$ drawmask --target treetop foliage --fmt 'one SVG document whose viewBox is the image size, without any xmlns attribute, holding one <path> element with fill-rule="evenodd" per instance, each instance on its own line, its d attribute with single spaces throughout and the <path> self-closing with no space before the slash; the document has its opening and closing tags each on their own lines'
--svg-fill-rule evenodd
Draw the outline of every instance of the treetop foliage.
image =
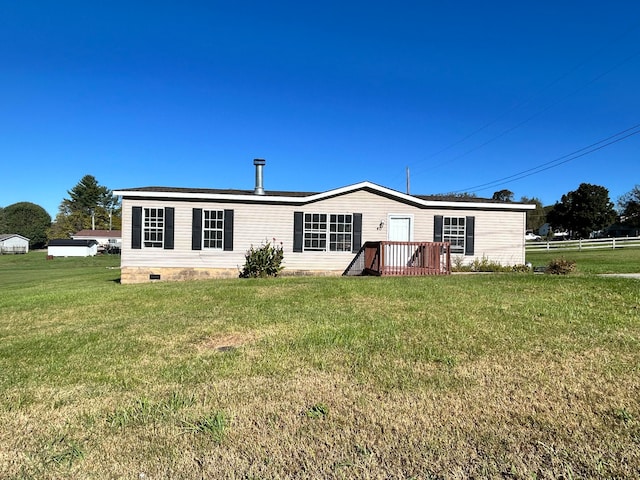
<svg viewBox="0 0 640 480">
<path fill-rule="evenodd" d="M 105 230 L 112 229 L 121 229 L 121 208 L 117 197 L 113 196 L 112 191 L 105 186 L 100 185 L 95 177 L 91 175 L 85 175 L 78 184 L 68 191 L 69 197 L 62 200 L 54 223 L 49 233 L 49 238 L 68 238 L 78 231 L 92 228 Z"/>
<path fill-rule="evenodd" d="M 574 237 L 587 238 L 591 232 L 600 230 L 612 224 L 616 218 L 616 213 L 610 200 L 608 191 L 605 187 L 583 183 L 575 190 L 563 195 L 560 202 L 556 202 L 553 209 L 548 214 L 547 219 L 555 229 L 568 229 Z"/>
<path fill-rule="evenodd" d="M 493 193 L 492 200 L 494 200 L 502 202 L 513 202 L 513 198 L 514 194 L 513 192 L 507 189 L 502 189 L 504 190 L 497 191 Z"/>
<path fill-rule="evenodd" d="M 3 233 L 17 234 L 30 239 L 29 243 L 31 248 L 42 248 L 46 245 L 47 239 L 47 232 L 51 224 L 51 218 L 44 208 L 36 204 L 28 202 L 20 202 L 8 206 L 2 210 L 3 224 L 2 228 L 7 231 Z"/>
<path fill-rule="evenodd" d="M 619 198 L 618 203 L 622 223 L 634 227 L 640 227 L 640 185 L 635 185 L 633 189 Z"/>
<path fill-rule="evenodd" d="M 541 200 L 536 197 L 530 197 L 523 196 L 520 200 L 521 203 L 528 204 L 533 204 L 536 206 L 535 210 L 531 210 L 526 212 L 526 229 L 536 231 L 546 222 L 546 213 Z"/>
</svg>

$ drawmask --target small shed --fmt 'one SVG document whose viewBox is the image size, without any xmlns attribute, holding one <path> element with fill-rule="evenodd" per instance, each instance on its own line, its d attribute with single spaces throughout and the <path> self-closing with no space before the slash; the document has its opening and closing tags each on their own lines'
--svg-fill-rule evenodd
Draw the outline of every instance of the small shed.
<svg viewBox="0 0 640 480">
<path fill-rule="evenodd" d="M 119 253 L 121 248 L 121 230 L 94 230 L 86 229 L 77 232 L 70 237 L 75 240 L 95 240 L 98 244 L 98 250 L 113 253 Z"/>
<path fill-rule="evenodd" d="M 20 235 L 16 234 L 0 234 L 0 254 L 24 254 L 28 253 L 29 249 L 29 239 Z"/>
<path fill-rule="evenodd" d="M 62 239 L 49 240 L 48 249 L 48 256 L 55 257 L 70 257 L 75 256 L 80 257 L 95 256 L 98 251 L 98 242 L 94 240 L 84 240 Z"/>
</svg>

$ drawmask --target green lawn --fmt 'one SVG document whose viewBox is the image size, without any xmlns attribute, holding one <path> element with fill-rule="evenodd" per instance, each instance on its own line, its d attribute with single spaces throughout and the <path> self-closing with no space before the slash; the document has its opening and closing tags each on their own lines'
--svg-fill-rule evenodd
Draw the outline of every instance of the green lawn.
<svg viewBox="0 0 640 480">
<path fill-rule="evenodd" d="M 48 260 L 40 253 L 0 258 L 0 479 L 107 478 L 148 479 L 235 478 L 639 478 L 640 474 L 640 281 L 589 275 L 638 261 L 635 251 L 623 262 L 615 251 L 601 259 L 577 256 L 578 274 L 563 277 L 527 274 L 493 274 L 411 278 L 289 278 L 119 285 L 118 257 Z"/>
<path fill-rule="evenodd" d="M 551 259 L 558 258 L 563 258 L 576 261 L 578 272 L 594 274 L 607 273 L 640 273 L 640 248 L 622 248 L 613 250 L 606 249 L 575 251 L 556 252 L 552 251 L 548 252 L 528 252 L 526 255 L 526 261 L 539 266 L 546 265 Z"/>
</svg>

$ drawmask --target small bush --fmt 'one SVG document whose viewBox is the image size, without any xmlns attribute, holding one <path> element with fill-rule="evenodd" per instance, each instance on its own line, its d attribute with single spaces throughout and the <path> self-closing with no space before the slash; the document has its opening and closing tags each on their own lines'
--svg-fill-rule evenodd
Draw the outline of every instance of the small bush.
<svg viewBox="0 0 640 480">
<path fill-rule="evenodd" d="M 562 258 L 558 258 L 550 261 L 547 266 L 545 273 L 550 274 L 562 275 L 566 275 L 574 271 L 576 266 L 575 261 L 569 260 Z"/>
<path fill-rule="evenodd" d="M 282 242 L 276 246 L 273 238 L 274 245 L 267 241 L 258 248 L 251 247 L 245 255 L 245 264 L 240 274 L 240 278 L 253 278 L 276 277 L 284 267 L 281 265 L 283 258 L 283 249 Z"/>
<path fill-rule="evenodd" d="M 475 258 L 471 264 L 464 264 L 464 258 L 457 256 L 452 259 L 452 271 L 457 272 L 506 272 L 527 273 L 531 271 L 529 267 L 525 265 L 503 266 L 498 262 L 490 260 L 484 255 L 481 259 Z"/>
</svg>

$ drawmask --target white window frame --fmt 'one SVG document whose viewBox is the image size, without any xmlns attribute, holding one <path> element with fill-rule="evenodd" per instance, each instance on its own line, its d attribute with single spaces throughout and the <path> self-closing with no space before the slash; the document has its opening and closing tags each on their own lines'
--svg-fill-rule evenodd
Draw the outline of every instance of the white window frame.
<svg viewBox="0 0 640 480">
<path fill-rule="evenodd" d="M 142 246 L 145 248 L 164 248 L 164 243 L 165 211 L 164 207 L 143 207 L 142 231 Z"/>
<path fill-rule="evenodd" d="M 209 210 L 203 209 L 202 214 L 202 249 L 209 249 L 222 250 L 224 247 L 224 210 Z M 214 218 L 210 217 L 214 214 Z"/>
<path fill-rule="evenodd" d="M 442 232 L 443 236 L 443 242 L 450 242 L 450 251 L 454 254 L 464 254 L 466 245 L 466 217 L 443 216 L 443 228 Z"/>
<path fill-rule="evenodd" d="M 329 214 L 328 228 L 329 232 L 329 251 L 336 252 L 351 252 L 353 243 L 353 214 L 338 213 L 340 214 Z"/>
<path fill-rule="evenodd" d="M 303 251 L 328 252 L 351 252 L 353 241 L 353 225 L 354 221 L 352 213 L 334 213 L 312 212 L 303 212 Z"/>
</svg>

